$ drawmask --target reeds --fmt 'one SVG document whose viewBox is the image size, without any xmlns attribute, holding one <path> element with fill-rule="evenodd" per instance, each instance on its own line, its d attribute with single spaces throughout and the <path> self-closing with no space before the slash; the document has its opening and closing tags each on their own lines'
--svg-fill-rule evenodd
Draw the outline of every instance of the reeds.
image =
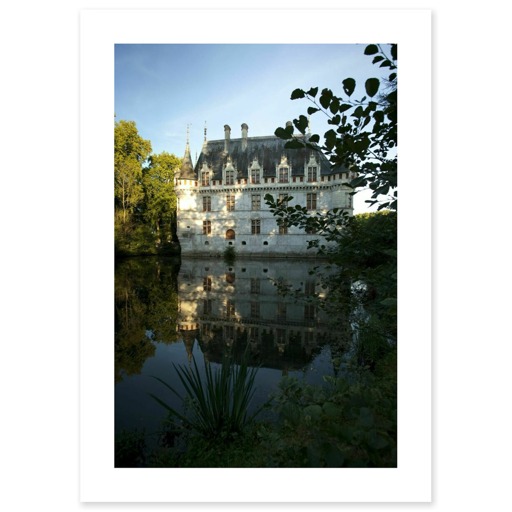
<svg viewBox="0 0 512 512">
<path fill-rule="evenodd" d="M 180 395 L 171 385 L 157 377 L 153 377 L 160 382 L 189 406 L 189 414 L 182 414 L 159 398 L 151 394 L 156 401 L 182 422 L 183 427 L 193 431 L 207 438 L 225 437 L 237 433 L 241 433 L 244 428 L 260 412 L 261 407 L 252 414 L 248 415 L 248 408 L 255 391 L 254 384 L 257 368 L 249 368 L 245 356 L 239 366 L 226 356 L 216 372 L 208 361 L 204 360 L 204 379 L 193 356 L 191 366 L 173 364 L 179 378 L 185 389 L 185 396 Z"/>
</svg>

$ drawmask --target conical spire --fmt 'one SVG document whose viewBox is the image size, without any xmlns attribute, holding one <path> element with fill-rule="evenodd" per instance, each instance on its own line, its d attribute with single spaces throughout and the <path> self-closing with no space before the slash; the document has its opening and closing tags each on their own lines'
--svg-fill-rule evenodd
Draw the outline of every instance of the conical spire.
<svg viewBox="0 0 512 512">
<path fill-rule="evenodd" d="M 189 138 L 189 125 L 187 125 L 187 135 L 185 153 L 183 159 L 182 165 L 180 169 L 180 179 L 189 179 L 194 180 L 196 179 L 193 167 L 190 153 Z"/>
</svg>

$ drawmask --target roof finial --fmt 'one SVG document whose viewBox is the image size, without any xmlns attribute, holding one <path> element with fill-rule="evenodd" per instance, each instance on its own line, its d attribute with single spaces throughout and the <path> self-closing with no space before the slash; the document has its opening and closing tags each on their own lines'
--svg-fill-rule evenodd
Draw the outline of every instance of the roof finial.
<svg viewBox="0 0 512 512">
<path fill-rule="evenodd" d="M 311 130 L 310 121 L 311 116 L 309 114 L 308 119 L 308 134 L 311 134 Z"/>
<path fill-rule="evenodd" d="M 187 128 L 186 143 L 188 147 L 189 144 L 189 136 L 190 128 L 190 124 L 187 124 Z"/>
<path fill-rule="evenodd" d="M 204 141 L 208 140 L 207 139 L 207 123 L 205 120 L 204 131 Z"/>
</svg>

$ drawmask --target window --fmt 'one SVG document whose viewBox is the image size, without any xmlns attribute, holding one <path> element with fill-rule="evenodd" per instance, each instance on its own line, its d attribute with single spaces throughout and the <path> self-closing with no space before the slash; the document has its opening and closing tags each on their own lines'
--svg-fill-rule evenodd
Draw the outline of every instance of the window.
<svg viewBox="0 0 512 512">
<path fill-rule="evenodd" d="M 235 209 L 235 196 L 232 194 L 228 194 L 226 197 L 226 201 L 227 211 L 234 211 Z"/>
<path fill-rule="evenodd" d="M 232 185 L 234 184 L 235 176 L 235 171 L 233 170 L 226 170 L 225 174 L 226 178 L 226 185 Z"/>
<path fill-rule="evenodd" d="M 211 211 L 211 197 L 209 196 L 205 196 L 201 199 L 203 199 L 203 212 L 207 212 Z"/>
<path fill-rule="evenodd" d="M 287 202 L 289 201 L 285 200 L 288 196 L 288 194 L 284 193 L 280 193 L 278 199 L 278 204 L 286 206 L 289 203 Z"/>
<path fill-rule="evenodd" d="M 258 219 L 255 219 L 251 220 L 251 232 L 253 235 L 256 234 L 260 234 L 260 220 Z"/>
<path fill-rule="evenodd" d="M 251 183 L 254 184 L 259 184 L 260 182 L 260 169 L 258 168 L 255 168 L 251 169 Z"/>
<path fill-rule="evenodd" d="M 312 182 L 316 181 L 317 169 L 316 167 L 311 167 L 310 165 L 307 170 L 307 180 L 308 182 Z"/>
<path fill-rule="evenodd" d="M 203 302 L 203 314 L 206 315 L 211 315 L 212 313 L 212 299 L 204 299 Z"/>
<path fill-rule="evenodd" d="M 204 186 L 209 186 L 210 184 L 210 173 L 207 171 L 203 171 L 201 174 L 201 185 Z"/>
<path fill-rule="evenodd" d="M 226 314 L 227 318 L 233 318 L 235 315 L 235 303 L 232 301 L 228 299 L 227 301 L 226 308 Z"/>
<path fill-rule="evenodd" d="M 203 221 L 203 234 L 206 235 L 210 235 L 211 233 L 211 221 L 207 220 Z"/>
<path fill-rule="evenodd" d="M 287 183 L 288 181 L 288 167 L 280 167 L 279 170 L 279 182 L 282 183 Z"/>
<path fill-rule="evenodd" d="M 305 283 L 305 295 L 308 296 L 314 296 L 315 294 L 316 282 L 313 280 L 307 280 Z"/>
<path fill-rule="evenodd" d="M 203 291 L 211 291 L 212 287 L 212 278 L 210 277 L 204 277 L 203 280 Z"/>
<path fill-rule="evenodd" d="M 314 305 L 312 304 L 306 304 L 304 307 L 304 317 L 306 321 L 313 321 L 315 318 L 316 313 L 316 309 Z"/>
<path fill-rule="evenodd" d="M 315 193 L 308 193 L 307 196 L 307 205 L 306 205 L 308 210 L 316 210 L 317 208 L 317 194 Z"/>
<path fill-rule="evenodd" d="M 250 316 L 253 318 L 259 318 L 260 316 L 260 303 L 258 302 L 252 302 L 250 303 L 251 309 Z"/>
<path fill-rule="evenodd" d="M 277 320 L 281 321 L 285 321 L 286 319 L 286 311 L 287 309 L 286 304 L 282 303 L 278 303 L 277 308 Z"/>
<path fill-rule="evenodd" d="M 279 225 L 279 233 L 280 235 L 284 235 L 288 234 L 288 227 L 286 222 L 285 221 L 281 221 L 283 222 Z"/>
<path fill-rule="evenodd" d="M 260 292 L 260 280 L 257 278 L 251 278 L 250 285 L 250 293 L 253 294 L 259 294 Z"/>
<path fill-rule="evenodd" d="M 260 210 L 261 208 L 261 195 L 257 194 L 259 195 L 252 195 L 252 199 L 251 204 L 252 210 Z"/>
</svg>

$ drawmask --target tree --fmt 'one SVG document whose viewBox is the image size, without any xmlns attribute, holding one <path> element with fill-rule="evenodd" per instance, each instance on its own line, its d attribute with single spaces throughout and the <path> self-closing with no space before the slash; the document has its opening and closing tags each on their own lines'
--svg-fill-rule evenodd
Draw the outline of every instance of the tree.
<svg viewBox="0 0 512 512">
<path fill-rule="evenodd" d="M 330 161 L 333 168 L 346 168 L 358 174 L 350 183 L 355 192 L 367 186 L 372 190 L 371 205 L 378 203 L 378 210 L 388 208 L 393 210 L 397 208 L 397 65 L 397 44 L 389 45 L 389 55 L 381 45 L 371 44 L 365 47 L 364 55 L 373 56 L 372 63 L 390 71 L 388 76 L 381 79 L 373 77 L 366 80 L 364 85 L 366 95 L 359 100 L 351 100 L 356 87 L 356 79 L 346 77 L 342 82 L 344 95 L 335 96 L 331 89 L 324 88 L 318 97 L 318 87 L 312 87 L 307 92 L 302 89 L 295 89 L 290 96 L 292 100 L 306 98 L 314 105 L 307 109 L 308 116 L 322 111 L 328 118 L 328 123 L 334 127 L 324 133 L 323 144 L 319 147 L 320 137 L 316 134 L 305 136 L 308 125 L 308 119 L 304 114 L 292 121 L 303 137 L 293 136 L 293 126 L 276 129 L 275 135 L 288 141 L 285 148 L 306 148 L 324 152 Z"/>
<path fill-rule="evenodd" d="M 151 155 L 149 159 L 149 166 L 144 169 L 143 178 L 143 185 L 145 194 L 144 215 L 145 220 L 153 227 L 156 233 L 157 243 L 163 238 L 165 242 L 175 238 L 175 232 L 177 199 L 174 189 L 174 177 L 176 170 L 181 166 L 181 159 L 173 155 L 163 151 L 161 154 Z"/>
<path fill-rule="evenodd" d="M 312 215 L 303 205 L 291 205 L 293 197 L 288 196 L 277 202 L 269 193 L 264 198 L 279 223 L 297 226 L 307 231 L 316 233 L 332 244 L 325 245 L 318 239 L 309 240 L 309 247 L 318 249 L 321 254 L 328 255 L 339 270 L 338 275 L 330 278 L 332 307 L 341 308 L 347 299 L 339 283 L 352 282 L 351 307 L 354 312 L 365 311 L 352 321 L 357 327 L 359 343 L 358 352 L 364 356 L 358 359 L 374 364 L 382 349 L 389 346 L 390 340 L 396 339 L 397 225 L 397 78 L 396 70 L 397 45 L 389 45 L 389 57 L 381 46 L 372 44 L 365 47 L 364 54 L 373 57 L 373 64 L 390 71 L 386 78 L 368 78 L 364 84 L 366 95 L 359 100 L 351 100 L 357 84 L 353 77 L 342 80 L 343 95 L 336 97 L 330 89 L 324 89 L 318 95 L 319 87 L 313 87 L 308 90 L 296 89 L 291 94 L 291 100 L 306 98 L 314 105 L 307 109 L 308 116 L 323 112 L 332 128 L 325 132 L 321 146 L 319 134 L 307 135 L 308 118 L 303 114 L 288 127 L 275 129 L 276 136 L 286 140 L 286 149 L 305 148 L 325 153 L 334 170 L 348 169 L 356 174 L 350 183 L 354 193 L 368 186 L 372 192 L 370 204 L 378 204 L 378 214 L 350 217 L 345 209 L 338 208 Z M 300 136 L 293 135 L 293 124 L 299 130 Z"/>
<path fill-rule="evenodd" d="M 143 167 L 151 152 L 151 142 L 142 138 L 138 133 L 135 122 L 131 121 L 120 121 L 115 123 L 114 144 L 114 167 L 115 189 L 115 202 L 116 210 L 121 212 L 121 223 L 126 224 L 143 198 L 143 190 L 142 183 Z"/>
</svg>

